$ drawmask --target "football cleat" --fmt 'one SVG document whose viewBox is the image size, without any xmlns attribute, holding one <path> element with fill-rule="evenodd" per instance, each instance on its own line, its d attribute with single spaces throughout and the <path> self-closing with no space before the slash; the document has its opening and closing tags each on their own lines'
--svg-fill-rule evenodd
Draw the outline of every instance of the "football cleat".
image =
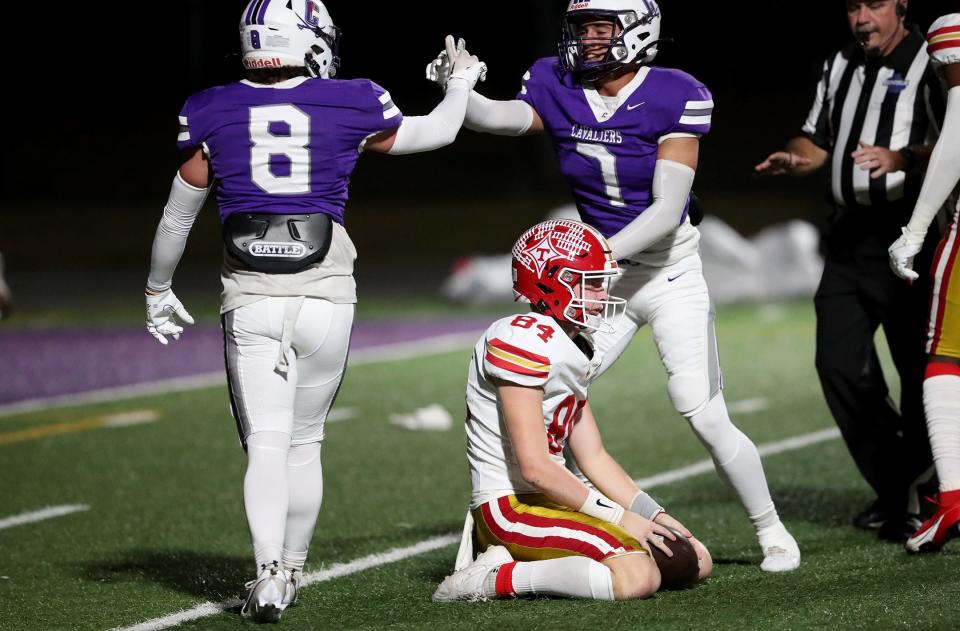
<svg viewBox="0 0 960 631">
<path fill-rule="evenodd" d="M 908 552 L 916 553 L 935 552 L 940 550 L 949 540 L 960 536 L 960 489 L 946 492 L 941 492 L 936 503 L 937 509 L 933 516 L 921 525 L 919 529 L 908 538 L 905 545 Z"/>
<path fill-rule="evenodd" d="M 451 575 L 447 576 L 433 594 L 432 600 L 436 602 L 471 601 L 484 601 L 493 596 L 484 593 L 484 586 L 487 576 L 492 572 L 496 572 L 501 566 L 514 560 L 505 547 L 501 546 L 490 546 L 486 551 L 476 557 L 473 563 Z"/>
<path fill-rule="evenodd" d="M 764 558 L 759 569 L 766 572 L 782 572 L 793 571 L 799 567 L 801 559 L 800 550 L 795 540 L 782 523 L 776 525 L 758 532 L 758 537 Z"/>
<path fill-rule="evenodd" d="M 269 564 L 262 564 L 260 573 L 256 579 L 245 584 L 245 588 L 248 590 L 245 602 L 241 609 L 241 616 L 254 621 L 272 623 L 278 621 L 282 612 L 287 605 L 284 601 L 288 581 L 286 572 L 282 569 L 276 560 Z"/>
<path fill-rule="evenodd" d="M 298 589 L 302 574 L 301 572 L 295 569 L 287 570 L 288 578 L 285 588 L 283 599 L 283 604 L 286 606 L 291 606 L 296 604 L 298 596 Z"/>
</svg>

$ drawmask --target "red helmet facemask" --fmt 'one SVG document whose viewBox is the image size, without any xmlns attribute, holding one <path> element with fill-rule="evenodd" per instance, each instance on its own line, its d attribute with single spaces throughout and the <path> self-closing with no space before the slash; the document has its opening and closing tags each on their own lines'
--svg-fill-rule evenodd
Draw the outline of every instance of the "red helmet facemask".
<svg viewBox="0 0 960 631">
<path fill-rule="evenodd" d="M 515 297 L 530 302 L 534 311 L 548 315 L 562 322 L 568 322 L 586 329 L 612 332 L 625 307 L 625 299 L 609 296 L 610 283 L 622 273 L 610 254 L 610 248 L 605 239 L 597 230 L 585 224 L 569 220 L 551 220 L 535 225 L 524 233 L 516 243 L 512 251 L 512 265 Z M 607 294 L 605 298 L 587 298 L 594 290 L 598 282 Z"/>
</svg>

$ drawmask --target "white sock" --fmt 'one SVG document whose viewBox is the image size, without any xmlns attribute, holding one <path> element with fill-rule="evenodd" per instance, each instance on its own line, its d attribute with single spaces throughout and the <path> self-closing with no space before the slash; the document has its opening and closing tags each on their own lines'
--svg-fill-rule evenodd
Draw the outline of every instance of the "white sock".
<svg viewBox="0 0 960 631">
<path fill-rule="evenodd" d="M 769 513 L 774 507 L 759 454 L 756 447 L 750 439 L 732 423 L 726 408 L 722 392 L 712 399 L 703 410 L 688 419 L 695 433 L 710 453 L 719 475 L 736 493 L 749 516 L 759 518 Z"/>
<path fill-rule="evenodd" d="M 540 561 L 518 562 L 502 566 L 500 572 L 512 572 L 510 579 L 513 593 L 517 595 L 545 595 L 598 600 L 614 600 L 612 574 L 608 567 L 587 557 L 572 556 Z M 502 577 L 496 581 L 506 580 Z"/>
<path fill-rule="evenodd" d="M 252 434 L 247 439 L 248 462 L 243 487 L 245 508 L 258 572 L 261 566 L 281 559 L 288 501 L 287 482 L 287 456 L 290 440 L 289 434 L 265 431 Z"/>
<path fill-rule="evenodd" d="M 773 527 L 781 523 L 777 512 L 771 503 L 770 508 L 765 512 L 759 515 L 749 515 L 749 519 L 753 524 L 756 531 L 759 531 Z"/>
<path fill-rule="evenodd" d="M 284 543 L 284 566 L 288 565 L 286 560 L 289 556 L 292 569 L 302 570 L 321 506 L 323 494 L 323 482 L 321 458 L 321 444 L 317 442 L 303 445 L 292 446 L 287 457 L 288 502 Z"/>
<path fill-rule="evenodd" d="M 956 489 L 960 488 L 960 376 L 948 374 L 929 377 L 923 383 L 923 397 L 929 435 L 941 491 Z"/>
<path fill-rule="evenodd" d="M 307 550 L 299 551 L 291 551 L 285 548 L 282 551 L 281 565 L 285 571 L 296 571 L 302 573 L 307 556 Z"/>
<path fill-rule="evenodd" d="M 797 547 L 796 542 L 782 523 L 778 521 L 774 525 L 758 529 L 758 537 L 761 547 L 765 549 L 771 546 L 778 546 L 789 550 Z"/>
</svg>

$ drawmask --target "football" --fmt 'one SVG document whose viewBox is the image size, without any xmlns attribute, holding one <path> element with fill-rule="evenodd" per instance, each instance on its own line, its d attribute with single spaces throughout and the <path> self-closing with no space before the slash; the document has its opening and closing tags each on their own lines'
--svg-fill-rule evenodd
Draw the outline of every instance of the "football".
<svg viewBox="0 0 960 631">
<path fill-rule="evenodd" d="M 670 558 L 657 547 L 652 547 L 652 555 L 661 573 L 661 590 L 679 590 L 689 588 L 696 584 L 698 580 L 699 566 L 696 551 L 690 541 L 677 532 L 677 538 L 674 542 L 664 537 L 664 541 L 674 554 Z"/>
</svg>

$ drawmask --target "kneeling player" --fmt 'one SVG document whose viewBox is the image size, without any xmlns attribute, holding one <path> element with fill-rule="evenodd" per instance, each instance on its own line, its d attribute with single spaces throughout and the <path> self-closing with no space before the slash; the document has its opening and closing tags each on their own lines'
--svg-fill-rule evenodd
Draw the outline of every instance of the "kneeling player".
<svg viewBox="0 0 960 631">
<path fill-rule="evenodd" d="M 622 311 L 625 300 L 607 295 L 610 281 L 621 273 L 604 237 L 594 228 L 575 221 L 557 220 L 540 223 L 526 232 L 513 247 L 514 290 L 517 298 L 531 302 L 532 313 L 507 317 L 494 323 L 476 345 L 468 376 L 466 429 L 472 486 L 471 510 L 476 524 L 475 537 L 485 551 L 471 564 L 446 578 L 433 595 L 435 601 L 474 600 L 530 594 L 613 600 L 650 597 L 661 585 L 661 575 L 649 551 L 655 545 L 671 555 L 662 538 L 676 539 L 671 528 L 690 538 L 698 553 L 700 579 L 709 575 L 713 563 L 706 549 L 680 522 L 659 510 L 647 518 L 624 508 L 639 505 L 646 496 L 604 448 L 587 399 L 587 389 L 602 361 L 588 332 L 609 328 Z M 587 487 L 565 467 L 563 452 L 567 444 L 580 469 L 596 488 Z"/>
</svg>

